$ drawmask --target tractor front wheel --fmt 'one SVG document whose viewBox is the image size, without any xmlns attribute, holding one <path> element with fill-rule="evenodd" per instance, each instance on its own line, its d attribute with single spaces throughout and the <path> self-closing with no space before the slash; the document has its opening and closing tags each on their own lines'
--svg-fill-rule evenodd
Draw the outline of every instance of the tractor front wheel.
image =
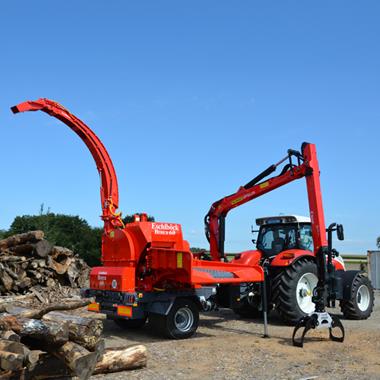
<svg viewBox="0 0 380 380">
<path fill-rule="evenodd" d="M 315 305 L 312 301 L 313 290 L 316 286 L 318 282 L 317 271 L 317 265 L 311 260 L 302 258 L 297 261 L 279 273 L 274 279 L 272 285 L 272 299 L 278 312 L 283 320 L 289 323 L 294 324 L 301 318 L 311 313 L 315 310 Z"/>
<path fill-rule="evenodd" d="M 344 300 L 340 301 L 340 307 L 342 312 L 347 319 L 355 319 L 353 320 L 367 319 L 371 314 L 373 309 L 374 303 L 374 293 L 372 285 L 370 281 L 366 275 L 359 273 L 354 279 L 351 288 L 351 300 Z"/>
</svg>

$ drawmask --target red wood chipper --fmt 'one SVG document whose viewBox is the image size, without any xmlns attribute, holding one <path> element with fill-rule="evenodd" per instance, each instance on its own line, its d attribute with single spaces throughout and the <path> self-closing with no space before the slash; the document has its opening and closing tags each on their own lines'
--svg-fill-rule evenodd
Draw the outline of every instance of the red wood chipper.
<svg viewBox="0 0 380 380">
<path fill-rule="evenodd" d="M 304 334 L 311 328 L 328 327 L 331 339 L 343 341 L 344 331 L 338 318 L 327 313 L 325 309 L 337 299 L 343 302 L 352 302 L 354 279 L 358 278 L 358 274 L 347 271 L 334 258 L 335 252 L 332 247 L 332 231 L 337 229 L 341 239 L 343 234 L 342 226 L 331 225 L 326 236 L 319 177 L 319 171 L 315 145 L 304 143 L 301 152 L 289 150 L 286 157 L 278 163 L 270 167 L 245 186 L 236 196 L 227 197 L 212 208 L 207 217 L 207 225 L 212 257 L 207 259 L 190 251 L 189 243 L 183 238 L 181 225 L 176 223 L 148 221 L 147 214 L 134 215 L 134 222 L 124 225 L 121 215 L 118 211 L 119 199 L 117 179 L 113 164 L 107 151 L 99 139 L 90 128 L 61 105 L 48 99 L 41 99 L 34 101 L 27 101 L 11 108 L 14 113 L 40 110 L 60 120 L 72 129 L 86 144 L 96 163 L 101 179 L 101 201 L 104 230 L 102 241 L 102 266 L 93 268 L 90 275 L 90 289 L 83 289 L 82 294 L 87 297 L 95 297 L 95 302 L 89 305 L 89 310 L 104 313 L 122 327 L 135 328 L 143 326 L 148 319 L 157 331 L 170 338 L 178 339 L 191 337 L 197 329 L 200 311 L 210 311 L 222 307 L 238 310 L 254 300 L 254 307 L 264 314 L 264 335 L 267 335 L 267 320 L 268 296 L 271 292 L 271 283 L 268 269 L 270 265 L 284 268 L 294 264 L 306 255 L 318 267 L 318 283 L 314 290 L 313 301 L 317 308 L 309 315 L 303 315 L 296 328 L 292 343 L 302 346 Z M 304 176 L 306 180 L 311 220 L 311 228 L 314 247 L 313 252 L 300 252 L 295 248 L 270 259 L 258 251 L 247 251 L 228 263 L 223 250 L 224 236 L 224 218 L 230 209 Z M 288 162 L 278 176 L 263 180 L 285 161 Z M 297 339 L 296 333 L 300 327 L 304 327 L 301 339 Z M 340 330 L 338 336 L 333 335 L 334 327 Z"/>
</svg>

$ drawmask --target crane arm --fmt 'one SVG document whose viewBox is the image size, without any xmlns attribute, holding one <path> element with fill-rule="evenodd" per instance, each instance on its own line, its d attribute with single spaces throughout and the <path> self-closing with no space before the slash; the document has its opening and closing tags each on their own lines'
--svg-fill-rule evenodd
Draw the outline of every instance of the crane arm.
<svg viewBox="0 0 380 380">
<path fill-rule="evenodd" d="M 313 144 L 304 143 L 302 147 L 302 153 L 294 150 L 288 150 L 288 155 L 277 163 L 270 166 L 244 186 L 240 187 L 237 192 L 214 202 L 205 218 L 205 224 L 206 236 L 210 244 L 210 252 L 213 260 L 217 260 L 224 259 L 225 218 L 228 212 L 235 208 L 278 188 L 303 177 L 307 176 L 307 189 L 308 193 L 310 214 L 312 222 L 312 231 L 316 251 L 322 246 L 326 245 L 325 227 L 319 177 L 319 170 L 315 147 Z M 261 181 L 275 171 L 286 160 L 290 161 L 283 168 L 280 174 L 263 181 Z M 293 164 L 293 157 L 297 158 L 297 164 Z"/>
<path fill-rule="evenodd" d="M 114 228 L 118 228 L 124 226 L 121 217 L 121 213 L 116 213 L 118 206 L 119 199 L 117 177 L 112 161 L 106 149 L 100 140 L 88 126 L 58 103 L 48 99 L 42 98 L 35 101 L 27 101 L 19 104 L 11 108 L 12 112 L 16 113 L 28 111 L 42 111 L 60 120 L 73 130 L 79 136 L 89 149 L 95 161 L 101 180 L 101 186 L 100 190 L 102 209 L 102 218 L 104 222 L 104 229 L 107 232 Z"/>
</svg>

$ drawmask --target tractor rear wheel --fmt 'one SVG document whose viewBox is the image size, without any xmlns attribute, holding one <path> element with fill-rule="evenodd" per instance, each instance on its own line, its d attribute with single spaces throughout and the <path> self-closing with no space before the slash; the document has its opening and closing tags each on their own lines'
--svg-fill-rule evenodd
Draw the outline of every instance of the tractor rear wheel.
<svg viewBox="0 0 380 380">
<path fill-rule="evenodd" d="M 171 339 L 185 339 L 190 337 L 194 334 L 198 327 L 199 319 L 199 313 L 197 305 L 191 299 L 180 298 L 175 301 L 172 307 L 167 315 L 154 314 L 150 314 L 149 318 L 149 322 L 154 330 L 161 335 Z"/>
<path fill-rule="evenodd" d="M 342 312 L 347 319 L 355 319 L 353 320 L 367 319 L 371 314 L 373 309 L 374 303 L 374 293 L 372 285 L 370 281 L 366 275 L 359 273 L 354 279 L 352 284 L 351 291 L 351 300 L 340 300 L 340 307 Z"/>
<path fill-rule="evenodd" d="M 316 263 L 309 259 L 302 258 L 297 261 L 283 270 L 274 279 L 272 285 L 272 299 L 278 312 L 283 320 L 289 323 L 294 324 L 301 318 L 311 313 L 315 310 L 315 305 L 312 301 L 313 290 L 318 282 Z"/>
</svg>

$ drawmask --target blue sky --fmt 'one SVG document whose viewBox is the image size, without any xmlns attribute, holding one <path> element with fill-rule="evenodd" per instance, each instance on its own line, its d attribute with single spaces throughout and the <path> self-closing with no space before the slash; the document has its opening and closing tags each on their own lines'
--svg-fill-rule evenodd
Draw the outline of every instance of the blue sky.
<svg viewBox="0 0 380 380">
<path fill-rule="evenodd" d="M 380 234 L 379 170 L 380 112 L 380 3 L 376 1 L 238 1 L 69 1 L 62 2 L 40 1 L 3 2 L 0 15 L 1 68 L 0 123 L 2 170 L 2 184 L 0 190 L 0 228 L 8 228 L 16 215 L 37 213 L 42 202 L 55 213 L 79 214 L 93 225 L 100 225 L 99 179 L 92 158 L 82 142 L 68 128 L 42 113 L 30 113 L 13 116 L 8 107 L 25 100 L 47 97 L 60 102 L 88 124 L 100 137 L 108 149 L 118 174 L 121 210 L 126 214 L 144 210 L 161 221 L 181 223 L 187 240 L 194 246 L 207 246 L 203 233 L 203 217 L 213 201 L 232 192 L 283 156 L 289 147 L 298 149 L 303 141 L 316 143 L 319 155 L 326 223 L 334 221 L 345 224 L 346 241 L 335 245 L 342 251 L 363 253 L 368 249 L 374 249 L 376 237 Z M 308 214 L 305 182 L 301 180 L 256 200 L 232 212 L 227 219 L 227 252 L 251 248 L 250 228 L 256 217 L 281 213 Z"/>
</svg>

